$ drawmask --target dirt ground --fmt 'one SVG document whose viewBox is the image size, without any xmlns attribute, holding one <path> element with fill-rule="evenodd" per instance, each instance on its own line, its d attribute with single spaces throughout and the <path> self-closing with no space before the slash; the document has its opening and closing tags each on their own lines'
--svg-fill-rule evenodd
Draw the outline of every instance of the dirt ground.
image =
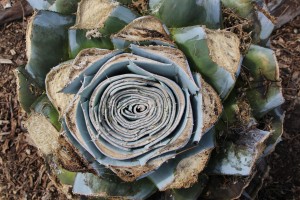
<svg viewBox="0 0 300 200">
<path fill-rule="evenodd" d="M 300 15 L 293 20 L 293 21 L 274 32 L 272 37 L 271 48 L 275 51 L 280 67 L 283 91 L 285 101 L 283 108 L 286 112 L 284 126 L 283 140 L 277 146 L 275 152 L 268 157 L 268 162 L 271 168 L 269 176 L 265 182 L 264 185 L 257 198 L 260 200 L 271 200 L 276 199 L 289 200 L 291 199 L 300 200 Z"/>
<path fill-rule="evenodd" d="M 42 158 L 38 156 L 37 151 L 28 137 L 26 131 L 22 125 L 26 116 L 21 110 L 17 101 L 16 94 L 16 82 L 13 71 L 17 66 L 26 64 L 25 45 L 25 35 L 27 20 L 10 23 L 0 27 L 0 59 L 7 59 L 12 62 L 9 64 L 0 64 L 0 191 L 0 199 L 64 199 L 64 196 L 58 193 L 55 187 L 46 174 Z M 277 147 L 275 151 L 268 159 L 269 164 L 271 168 L 270 174 L 257 198 L 261 200 L 274 199 L 279 200 L 283 199 L 285 200 L 300 199 L 300 132 L 300 36 L 300 16 L 273 33 L 272 40 L 272 47 L 275 51 L 280 64 L 282 82 L 284 94 L 286 101 L 283 107 L 286 110 L 285 131 L 283 135 L 283 140 Z"/>
<path fill-rule="evenodd" d="M 36 148 L 32 146 L 25 129 L 22 124 L 26 116 L 21 110 L 17 101 L 16 94 L 16 82 L 13 70 L 18 66 L 26 64 L 25 43 L 25 33 L 27 24 L 27 20 L 8 24 L 0 27 L 0 59 L 7 59 L 13 62 L 10 64 L 0 64 L 0 149 L 0 186 L 1 190 L 0 195 L 0 199 L 57 199 L 58 195 L 56 188 L 55 188 L 45 172 L 45 168 L 42 158 L 38 156 Z"/>
</svg>

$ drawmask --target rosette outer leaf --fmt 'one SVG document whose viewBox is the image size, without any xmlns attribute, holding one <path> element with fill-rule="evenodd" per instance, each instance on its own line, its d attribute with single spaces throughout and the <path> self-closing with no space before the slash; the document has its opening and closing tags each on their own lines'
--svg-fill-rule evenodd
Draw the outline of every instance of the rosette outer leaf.
<svg viewBox="0 0 300 200">
<path fill-rule="evenodd" d="M 21 106 L 26 112 L 30 112 L 31 110 L 30 108 L 32 104 L 43 92 L 43 91 L 38 85 L 36 82 L 25 69 L 22 65 L 21 67 L 18 67 L 15 72 L 15 75 L 17 79 L 17 85 L 18 99 Z"/>
<path fill-rule="evenodd" d="M 76 17 L 76 22 L 74 26 L 69 29 L 69 41 L 70 57 L 74 58 L 80 51 L 86 48 L 96 47 L 106 49 L 113 49 L 112 43 L 110 39 L 111 34 L 115 34 L 140 15 L 121 5 L 115 1 L 103 0 L 99 2 L 99 0 L 82 0 L 78 6 L 78 11 Z"/>
<path fill-rule="evenodd" d="M 188 58 L 192 66 L 193 70 L 198 71 L 202 74 L 209 84 L 213 86 L 223 100 L 225 99 L 233 88 L 240 71 L 242 57 L 239 48 L 240 43 L 238 37 L 233 33 L 225 31 L 214 31 L 198 26 L 191 26 L 191 27 L 171 29 L 171 34 L 176 43 L 183 51 Z"/>
<path fill-rule="evenodd" d="M 21 66 L 16 70 L 18 98 L 22 108 L 27 112 L 30 113 L 32 104 L 44 91 L 46 74 L 50 71 L 51 68 L 64 61 L 69 59 L 67 45 L 68 47 L 68 28 L 74 24 L 75 20 L 74 16 L 68 15 L 64 15 L 57 13 L 44 10 L 39 10 L 33 15 L 28 24 L 26 35 L 26 53 L 28 60 L 28 62 L 25 67 Z"/>
<path fill-rule="evenodd" d="M 150 180 L 146 179 L 139 180 L 132 183 L 130 182 L 125 182 L 121 181 L 116 177 L 108 176 L 104 176 L 100 177 L 90 173 L 78 173 L 76 176 L 73 188 L 73 193 L 76 194 L 92 197 L 106 197 L 115 198 L 126 197 L 126 199 L 145 199 L 156 191 L 156 187 L 152 184 Z"/>
<path fill-rule="evenodd" d="M 266 45 L 273 30 L 275 26 L 274 24 L 275 18 L 268 12 L 268 8 L 264 2 L 266 1 L 258 0 L 221 0 L 222 3 L 224 7 L 231 10 L 235 13 L 240 17 L 247 19 L 250 26 L 248 31 L 252 31 L 252 43 L 263 45 Z"/>
<path fill-rule="evenodd" d="M 75 17 L 71 16 L 67 16 L 52 12 L 42 10 L 37 12 L 29 23 L 26 36 L 26 43 L 28 62 L 25 68 L 26 70 L 35 80 L 41 87 L 44 87 L 44 82 L 46 75 L 50 70 L 53 67 L 63 61 L 68 60 L 67 39 L 67 29 L 74 24 Z"/>
<path fill-rule="evenodd" d="M 149 5 L 151 13 L 152 14 L 157 17 L 165 23 L 169 28 L 191 26 L 200 24 L 205 25 L 209 28 L 216 29 L 220 28 L 221 24 L 221 4 L 220 0 L 187 0 L 183 1 L 173 0 L 149 0 Z"/>
<path fill-rule="evenodd" d="M 71 14 L 75 13 L 77 9 L 77 5 L 80 0 L 67 0 L 69 1 L 61 0 L 27 0 L 31 6 L 35 9 L 40 10 L 49 10 L 57 12 L 63 14 Z"/>
<path fill-rule="evenodd" d="M 252 45 L 249 50 L 244 59 L 243 64 L 245 66 L 245 70 L 247 74 L 247 79 L 249 84 L 248 88 L 246 92 L 249 102 L 253 110 L 253 115 L 258 118 L 260 118 L 270 111 L 274 109 L 284 103 L 284 99 L 282 94 L 281 81 L 279 77 L 279 69 L 277 61 L 274 52 L 270 49 L 269 49 L 255 45 Z"/>
</svg>

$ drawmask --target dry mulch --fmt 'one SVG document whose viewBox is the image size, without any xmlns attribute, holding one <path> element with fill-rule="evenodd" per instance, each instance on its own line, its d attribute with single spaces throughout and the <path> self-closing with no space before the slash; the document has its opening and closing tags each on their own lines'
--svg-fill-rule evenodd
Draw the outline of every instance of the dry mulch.
<svg viewBox="0 0 300 200">
<path fill-rule="evenodd" d="M 271 168 L 269 176 L 265 182 L 264 187 L 260 192 L 258 196 L 258 200 L 282 200 L 280 199 L 289 200 L 300 200 L 300 119 L 300 15 L 293 20 L 293 21 L 274 32 L 272 37 L 271 48 L 274 50 L 278 60 L 280 68 L 282 82 L 283 92 L 285 98 L 285 102 L 282 108 L 286 111 L 284 127 L 283 141 L 278 144 L 275 151 L 268 158 L 268 162 Z"/>
<path fill-rule="evenodd" d="M 31 145 L 31 142 L 26 131 L 23 126 L 23 122 L 26 118 L 26 114 L 22 112 L 17 101 L 16 94 L 16 81 L 13 70 L 17 67 L 26 64 L 25 45 L 25 35 L 27 23 L 26 21 L 21 21 L 8 24 L 5 26 L 0 27 L 0 59 L 10 60 L 12 64 L 0 64 L 0 151 L 0 199 L 61 199 L 64 197 L 59 194 L 51 181 L 49 180 L 43 160 L 38 154 L 36 148 Z"/>
<path fill-rule="evenodd" d="M 14 22 L 0 27 L 0 59 L 7 59 L 13 62 L 10 64 L 0 64 L 0 169 L 0 199 L 64 199 L 64 196 L 59 193 L 50 180 L 45 172 L 45 166 L 42 159 L 38 154 L 36 148 L 31 145 L 32 144 L 22 124 L 26 116 L 21 110 L 16 98 L 16 82 L 13 71 L 17 66 L 26 64 L 25 47 L 25 33 L 27 20 Z M 268 159 L 271 169 L 270 174 L 264 186 L 258 196 L 258 200 L 271 199 L 283 199 L 287 200 L 294 199 L 299 199 L 300 193 L 300 136 L 299 132 L 300 128 L 300 37 L 300 17 L 273 33 L 272 40 L 272 47 L 275 51 L 279 61 L 284 95 L 286 102 L 283 107 L 286 111 L 285 131 L 283 137 L 283 141 L 277 146 L 276 150 Z"/>
</svg>

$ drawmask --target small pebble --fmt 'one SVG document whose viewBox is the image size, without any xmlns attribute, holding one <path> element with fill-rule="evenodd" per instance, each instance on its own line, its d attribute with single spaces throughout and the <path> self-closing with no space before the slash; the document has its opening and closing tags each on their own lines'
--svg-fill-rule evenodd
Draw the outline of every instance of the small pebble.
<svg viewBox="0 0 300 200">
<path fill-rule="evenodd" d="M 11 55 L 16 55 L 16 51 L 13 49 L 10 50 Z"/>
<path fill-rule="evenodd" d="M 16 61 L 15 61 L 18 66 L 24 65 L 25 63 L 25 61 L 18 58 Z"/>
<path fill-rule="evenodd" d="M 30 149 L 25 148 L 27 149 L 25 150 L 28 155 L 30 155 L 31 151 L 30 153 Z"/>
</svg>

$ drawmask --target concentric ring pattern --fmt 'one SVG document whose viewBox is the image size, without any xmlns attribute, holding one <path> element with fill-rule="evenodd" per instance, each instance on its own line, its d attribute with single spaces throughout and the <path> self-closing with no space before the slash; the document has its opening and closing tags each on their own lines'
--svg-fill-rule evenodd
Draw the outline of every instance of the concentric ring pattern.
<svg viewBox="0 0 300 200">
<path fill-rule="evenodd" d="M 157 161 L 165 161 L 175 156 L 177 150 L 184 148 L 188 143 L 199 142 L 202 134 L 202 98 L 199 87 L 199 81 L 196 85 L 187 64 L 183 66 L 179 63 L 160 55 L 149 47 L 142 47 L 131 45 L 131 53 L 126 53 L 121 51 L 108 53 L 89 65 L 71 82 L 66 86 L 65 91 L 76 93 L 74 101 L 65 114 L 64 121 L 68 134 L 78 146 L 85 151 L 86 157 L 91 157 L 101 164 L 107 166 L 117 166 L 126 167 L 143 166 L 150 162 Z"/>
</svg>

